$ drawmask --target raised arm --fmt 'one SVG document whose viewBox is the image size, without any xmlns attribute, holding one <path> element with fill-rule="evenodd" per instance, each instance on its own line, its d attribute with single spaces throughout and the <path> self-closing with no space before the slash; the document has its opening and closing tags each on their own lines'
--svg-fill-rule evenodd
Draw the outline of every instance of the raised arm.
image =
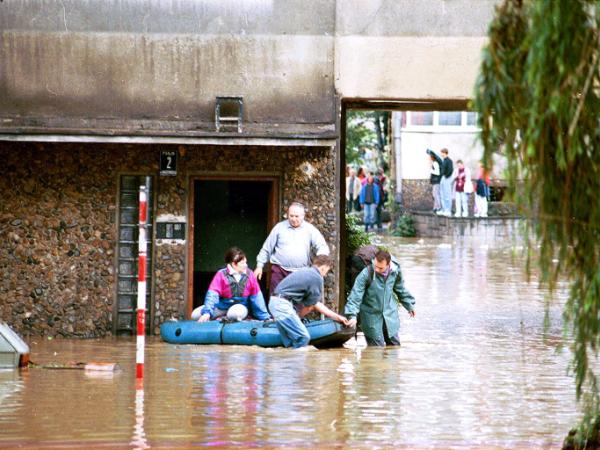
<svg viewBox="0 0 600 450">
<path fill-rule="evenodd" d="M 440 169 L 443 162 L 442 158 L 434 151 L 430 149 L 427 149 L 426 153 L 433 156 L 440 166 Z"/>
</svg>

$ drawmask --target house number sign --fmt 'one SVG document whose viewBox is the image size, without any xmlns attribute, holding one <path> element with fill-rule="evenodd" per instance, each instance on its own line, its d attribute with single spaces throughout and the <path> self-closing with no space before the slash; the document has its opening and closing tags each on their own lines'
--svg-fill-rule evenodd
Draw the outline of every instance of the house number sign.
<svg viewBox="0 0 600 450">
<path fill-rule="evenodd" d="M 160 156 L 160 176 L 173 176 L 177 175 L 177 151 L 161 151 Z"/>
</svg>

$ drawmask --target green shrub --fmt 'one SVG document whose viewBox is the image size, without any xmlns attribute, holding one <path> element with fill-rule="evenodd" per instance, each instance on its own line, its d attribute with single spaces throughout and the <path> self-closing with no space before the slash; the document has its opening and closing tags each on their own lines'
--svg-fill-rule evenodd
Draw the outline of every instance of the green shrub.
<svg viewBox="0 0 600 450">
<path fill-rule="evenodd" d="M 347 213 L 346 218 L 347 249 L 347 255 L 351 255 L 359 248 L 365 245 L 371 244 L 370 238 L 368 234 L 364 231 L 356 215 L 348 215 Z"/>
<path fill-rule="evenodd" d="M 362 226 L 360 223 L 357 215 L 346 214 L 346 234 L 347 238 L 346 243 L 346 249 L 345 292 L 347 297 L 352 287 L 350 284 L 351 280 L 351 260 L 352 256 L 357 249 L 363 246 L 372 244 L 369 235 L 364 231 Z"/>
<path fill-rule="evenodd" d="M 416 237 L 416 230 L 414 225 L 414 221 L 412 215 L 408 214 L 403 214 L 398 217 L 396 223 L 395 228 L 392 233 L 394 236 L 407 237 Z"/>
</svg>

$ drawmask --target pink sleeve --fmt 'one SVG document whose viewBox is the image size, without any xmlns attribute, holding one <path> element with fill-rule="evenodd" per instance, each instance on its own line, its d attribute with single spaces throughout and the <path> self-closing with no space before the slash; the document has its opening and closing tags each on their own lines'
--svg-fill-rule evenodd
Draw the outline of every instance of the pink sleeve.
<svg viewBox="0 0 600 450">
<path fill-rule="evenodd" d="M 260 292 L 260 287 L 257 280 L 255 275 L 254 274 L 251 270 L 248 270 L 248 276 L 249 278 L 248 283 L 246 289 L 247 293 L 244 294 L 248 295 L 254 295 Z"/>
<path fill-rule="evenodd" d="M 225 281 L 222 272 L 219 270 L 214 276 L 208 288 L 208 290 L 213 291 L 218 293 L 220 297 L 224 297 L 223 282 Z"/>
</svg>

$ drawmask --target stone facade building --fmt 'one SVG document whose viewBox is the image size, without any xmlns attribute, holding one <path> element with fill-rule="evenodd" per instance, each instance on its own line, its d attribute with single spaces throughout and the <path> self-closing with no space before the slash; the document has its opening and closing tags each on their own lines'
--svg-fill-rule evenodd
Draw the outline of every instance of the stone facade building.
<svg viewBox="0 0 600 450">
<path fill-rule="evenodd" d="M 160 151 L 171 146 L 143 145 L 27 143 L 3 143 L 0 151 L 6 170 L 0 181 L 0 189 L 4 193 L 0 209 L 0 267 L 0 316 L 22 332 L 89 337 L 125 331 L 134 324 L 136 281 L 123 275 L 137 274 L 137 269 L 126 271 L 122 250 L 130 248 L 123 237 L 123 216 L 128 212 L 121 208 L 119 193 L 128 177 L 139 180 L 143 174 L 157 177 Z M 336 255 L 335 186 L 331 175 L 334 171 L 333 148 L 240 147 L 192 146 L 172 146 L 179 156 L 177 176 L 158 178 L 150 192 L 155 227 L 153 239 L 152 268 L 149 277 L 151 291 L 148 305 L 152 332 L 167 318 L 186 317 L 192 305 L 186 302 L 187 295 L 193 295 L 196 303 L 202 299 L 193 291 L 194 261 L 201 257 L 185 244 L 191 239 L 159 239 L 156 228 L 162 217 L 188 217 L 188 206 L 194 199 L 194 183 L 211 180 L 229 180 L 232 173 L 239 181 L 267 179 L 262 183 L 279 185 L 274 216 L 280 218 L 292 199 L 302 201 L 308 208 L 307 219 L 319 227 Z M 208 257 L 217 268 L 223 265 L 222 257 L 228 245 L 220 239 L 229 238 L 236 244 L 243 238 L 215 231 L 207 238 L 220 240 L 212 246 L 215 254 Z M 333 277 L 328 277 L 327 299 L 335 298 Z M 260 246 L 268 231 L 266 225 L 255 243 Z M 219 223 L 219 217 L 210 217 L 208 227 Z M 199 206 L 195 213 L 212 214 Z M 253 189 L 252 181 L 246 181 L 244 188 Z M 203 256 L 202 243 L 195 248 Z M 265 216 L 264 225 L 273 223 Z M 251 214 L 253 205 L 245 205 Z"/>
<path fill-rule="evenodd" d="M 415 9 L 413 1 L 314 0 L 309 9 L 303 0 L 146 1 L 98 0 L 71 3 L 34 0 L 5 0 L 0 3 L 0 150 L 0 318 L 21 333 L 85 337 L 131 333 L 134 325 L 137 264 L 137 192 L 140 184 L 148 184 L 150 209 L 148 332 L 155 333 L 164 319 L 188 317 L 193 307 L 200 304 L 210 276 L 222 263 L 222 255 L 230 245 L 240 245 L 248 254 L 251 267 L 266 235 L 294 200 L 301 200 L 308 208 L 307 218 L 324 233 L 336 264 L 326 283 L 325 301 L 336 310 L 344 304 L 339 295 L 343 260 L 343 147 L 345 110 L 354 107 L 396 107 L 450 100 L 467 104 L 495 0 L 423 0 Z"/>
</svg>

